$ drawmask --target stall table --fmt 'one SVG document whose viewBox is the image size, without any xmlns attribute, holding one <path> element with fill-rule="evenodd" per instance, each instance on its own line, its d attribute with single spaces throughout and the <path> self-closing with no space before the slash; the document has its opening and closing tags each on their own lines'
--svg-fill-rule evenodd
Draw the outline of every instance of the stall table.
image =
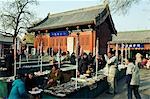
<svg viewBox="0 0 150 99">
<path fill-rule="evenodd" d="M 59 85 L 58 85 L 54 87 L 50 87 L 49 89 L 45 89 L 43 94 L 43 98 L 53 98 L 51 97 L 56 98 L 93 98 L 97 96 L 107 89 L 108 89 L 108 84 L 106 78 L 106 77 L 107 76 L 99 74 L 97 80 L 95 77 L 84 79 L 77 78 L 78 83 L 77 86 L 78 86 L 76 90 L 75 86 L 75 82 L 76 78 L 72 78 L 72 80 L 66 83 Z"/>
</svg>

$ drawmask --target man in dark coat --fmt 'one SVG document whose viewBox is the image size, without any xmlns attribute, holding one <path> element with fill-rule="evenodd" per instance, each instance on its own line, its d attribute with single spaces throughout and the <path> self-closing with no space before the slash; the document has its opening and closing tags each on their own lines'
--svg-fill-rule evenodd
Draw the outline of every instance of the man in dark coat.
<svg viewBox="0 0 150 99">
<path fill-rule="evenodd" d="M 8 75 L 12 75 L 13 73 L 13 66 L 12 65 L 14 61 L 13 55 L 12 51 L 8 51 L 8 53 L 6 55 L 5 59 L 6 67 L 8 71 L 8 73 L 7 71 Z"/>
<path fill-rule="evenodd" d="M 88 56 L 88 58 L 89 64 L 93 64 L 94 60 L 93 54 L 90 52 Z"/>
<path fill-rule="evenodd" d="M 83 53 L 83 57 L 82 55 L 79 61 L 79 65 L 78 69 L 80 74 L 85 74 L 87 69 L 88 69 L 89 62 L 88 61 L 87 54 L 85 53 Z"/>
<path fill-rule="evenodd" d="M 74 51 L 71 55 L 70 60 L 71 64 L 75 65 L 76 63 L 76 59 L 75 61 L 76 57 Z"/>
</svg>

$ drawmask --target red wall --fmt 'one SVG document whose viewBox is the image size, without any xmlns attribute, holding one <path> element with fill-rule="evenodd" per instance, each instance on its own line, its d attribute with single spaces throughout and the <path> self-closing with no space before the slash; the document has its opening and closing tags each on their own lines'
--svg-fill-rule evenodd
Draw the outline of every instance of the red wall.
<svg viewBox="0 0 150 99">
<path fill-rule="evenodd" d="M 87 32 L 80 32 L 79 39 L 80 46 L 82 47 L 83 51 L 92 52 L 93 52 L 93 48 L 95 47 L 95 30 L 94 32 L 90 31 L 85 31 Z M 49 47 L 53 47 L 54 51 L 57 51 L 58 49 L 58 45 L 59 43 L 57 42 L 61 41 L 61 46 L 60 46 L 63 51 L 67 51 L 67 37 L 74 37 L 74 49 L 76 49 L 76 40 L 77 36 L 75 32 L 73 33 L 72 33 L 68 36 L 64 36 L 60 37 L 62 36 L 56 37 L 50 37 L 50 42 Z"/>
</svg>

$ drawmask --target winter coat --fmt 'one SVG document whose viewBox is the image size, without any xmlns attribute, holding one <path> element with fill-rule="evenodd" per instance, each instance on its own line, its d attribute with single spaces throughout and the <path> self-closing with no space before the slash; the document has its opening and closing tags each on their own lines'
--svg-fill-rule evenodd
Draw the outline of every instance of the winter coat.
<svg viewBox="0 0 150 99">
<path fill-rule="evenodd" d="M 106 55 L 104 56 L 107 63 L 106 64 L 105 69 L 104 67 L 105 73 L 105 75 L 115 77 L 117 76 L 117 58 L 118 57 L 114 56 L 110 58 L 109 59 Z"/>
<path fill-rule="evenodd" d="M 25 80 L 25 86 L 27 91 L 31 91 L 32 89 L 32 88 L 36 87 L 36 83 L 35 78 L 30 79 L 28 76 Z"/>
<path fill-rule="evenodd" d="M 26 91 L 24 82 L 20 79 L 15 80 L 12 84 L 12 88 L 9 96 L 8 99 L 27 99 L 28 97 L 27 96 L 27 92 Z"/>
<path fill-rule="evenodd" d="M 130 85 L 140 85 L 140 76 L 139 67 L 136 65 L 135 65 L 132 71 L 132 76 L 131 80 Z"/>
<path fill-rule="evenodd" d="M 133 63 L 129 63 L 127 66 L 126 75 L 126 83 L 129 84 L 130 84 L 132 76 L 132 72 L 135 65 Z"/>
<path fill-rule="evenodd" d="M 80 73 L 81 74 L 85 74 L 87 69 L 88 69 L 88 63 L 89 65 L 88 60 L 87 58 L 84 58 L 79 60 L 79 65 L 78 69 Z"/>
<path fill-rule="evenodd" d="M 127 66 L 126 75 L 131 74 L 132 74 L 133 69 L 135 65 L 133 63 L 129 63 Z"/>
<path fill-rule="evenodd" d="M 76 64 L 76 60 L 74 59 L 76 59 L 75 55 L 71 55 L 70 60 L 71 64 L 75 65 Z"/>
</svg>

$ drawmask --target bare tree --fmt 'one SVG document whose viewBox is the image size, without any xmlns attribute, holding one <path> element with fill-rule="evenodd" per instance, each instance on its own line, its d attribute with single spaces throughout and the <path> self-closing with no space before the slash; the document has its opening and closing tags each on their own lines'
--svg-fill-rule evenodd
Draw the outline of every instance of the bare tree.
<svg viewBox="0 0 150 99">
<path fill-rule="evenodd" d="M 13 34 L 12 37 L 13 35 L 13 43 L 14 41 L 14 40 L 17 36 L 19 33 L 24 33 L 26 30 L 30 25 L 30 23 L 31 23 L 34 16 L 34 14 L 29 10 L 29 6 L 34 5 L 32 4 L 37 4 L 37 1 L 35 0 L 10 0 L 12 1 L 3 2 L 3 6 L 1 11 L 0 14 L 1 20 L 0 18 L 1 23 L 1 27 L 4 28 L 0 30 L 0 32 L 4 33 Z"/>
<path fill-rule="evenodd" d="M 29 6 L 33 4 L 37 4 L 37 1 L 35 0 L 11 0 L 11 3 L 10 1 L 6 1 L 8 2 L 2 5 L 5 7 L 3 7 L 1 12 L 0 13 L 0 18 L 1 16 L 0 22 L 2 23 L 0 23 L 3 28 L 4 29 L 0 29 L 0 32 L 7 34 L 12 34 L 14 46 L 14 76 L 16 76 L 16 48 L 16 38 L 18 34 L 23 32 L 24 34 L 26 30 L 29 26 L 32 21 L 34 14 L 29 10 Z"/>
<path fill-rule="evenodd" d="M 146 2 L 150 3 L 150 0 L 103 0 L 104 3 L 109 3 L 112 13 L 117 13 L 126 14 L 130 8 L 134 5 L 136 5 L 141 2 Z"/>
<path fill-rule="evenodd" d="M 125 13 L 123 14 L 128 13 L 126 12 L 130 9 L 128 8 L 131 8 L 132 5 L 136 4 L 141 1 L 143 0 L 110 0 L 110 3 L 112 4 L 110 4 L 114 13 L 118 12 L 121 13 Z"/>
</svg>

